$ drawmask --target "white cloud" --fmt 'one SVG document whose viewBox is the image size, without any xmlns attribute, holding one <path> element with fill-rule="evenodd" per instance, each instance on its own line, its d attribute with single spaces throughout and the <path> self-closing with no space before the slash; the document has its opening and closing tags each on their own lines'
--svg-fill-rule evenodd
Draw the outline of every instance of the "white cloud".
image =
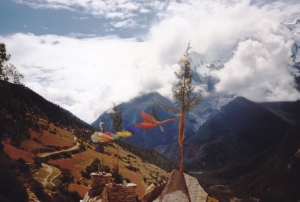
<svg viewBox="0 0 300 202">
<path fill-rule="evenodd" d="M 73 19 L 78 20 L 87 20 L 91 18 L 87 17 L 72 17 Z"/>
<path fill-rule="evenodd" d="M 115 28 L 139 27 L 139 21 L 135 21 L 132 17 L 137 17 L 134 12 L 140 12 L 145 8 L 158 16 L 149 29 L 149 33 L 145 36 L 140 36 L 144 41 L 140 42 L 134 38 L 126 39 L 115 37 L 93 37 L 80 39 L 51 35 L 37 36 L 30 34 L 16 34 L 0 38 L 7 46 L 7 51 L 12 54 L 11 62 L 25 75 L 24 83 L 47 99 L 62 106 L 89 123 L 93 121 L 104 111 L 111 107 L 112 101 L 118 104 L 143 93 L 156 90 L 164 95 L 171 97 L 171 87 L 175 80 L 173 72 L 178 69 L 178 65 L 174 65 L 183 54 L 190 39 L 193 52 L 203 53 L 212 48 L 236 47 L 234 56 L 227 62 L 222 70 L 213 72 L 212 75 L 220 80 L 216 87 L 218 91 L 223 91 L 246 97 L 255 101 L 274 101 L 299 99 L 299 94 L 293 87 L 293 73 L 289 66 L 292 34 L 287 34 L 284 38 L 277 35 L 290 30 L 279 29 L 281 23 L 293 13 L 298 12 L 300 4 L 294 3 L 271 3 L 259 6 L 246 1 L 224 0 L 208 1 L 197 1 L 187 0 L 182 3 L 162 1 L 151 1 L 143 3 L 137 3 L 135 8 L 131 6 L 138 1 L 118 0 L 105 1 L 97 0 L 64 0 L 56 1 L 44 0 L 36 1 L 26 1 L 36 5 L 56 5 L 70 8 L 83 7 L 87 12 L 113 19 L 123 20 L 111 23 Z M 205 93 L 205 85 L 197 88 Z M 71 36 L 86 37 L 77 33 Z M 105 30 L 110 31 L 111 27 L 107 26 Z"/>
<path fill-rule="evenodd" d="M 150 13 L 151 11 L 151 10 L 144 8 L 143 8 L 138 11 L 141 13 Z"/>
<path fill-rule="evenodd" d="M 266 101 L 278 101 L 287 100 L 294 101 L 300 99 L 300 93 L 295 89 L 293 72 L 290 65 L 287 65 L 291 62 L 290 55 L 290 51 L 292 43 L 291 41 L 285 43 L 282 38 L 274 35 L 267 35 L 263 42 L 250 39 L 239 43 L 238 49 L 232 59 L 226 63 L 224 68 L 218 71 L 213 72 L 213 75 L 217 77 L 220 81 L 216 86 L 217 91 L 227 92 L 248 98 L 248 99 L 259 102 Z"/>
<path fill-rule="evenodd" d="M 117 5 L 119 6 L 117 7 L 122 9 L 129 10 L 138 10 L 139 8 L 138 4 L 139 5 L 137 2 L 132 3 L 134 2 L 128 2 L 126 3 Z"/>
<path fill-rule="evenodd" d="M 113 13 L 109 13 L 105 16 L 108 18 L 112 18 L 111 19 L 117 18 L 124 19 L 125 17 L 125 13 L 119 12 L 111 12 Z"/>
<path fill-rule="evenodd" d="M 125 27 L 127 28 L 134 27 L 138 24 L 134 21 L 132 20 L 122 20 L 124 21 L 115 22 L 111 22 L 111 25 L 117 28 L 121 28 Z"/>
<path fill-rule="evenodd" d="M 16 66 L 25 77 L 23 83 L 49 100 L 70 111 L 84 120 L 90 123 L 96 119 L 99 114 L 111 107 L 112 101 L 118 104 L 132 98 L 141 93 L 159 90 L 167 92 L 165 88 L 170 85 L 175 78 L 172 68 L 164 67 L 158 63 L 155 48 L 147 42 L 138 42 L 134 39 L 123 39 L 112 37 L 79 39 L 52 35 L 37 36 L 30 34 L 17 34 L 7 37 L 0 37 L 0 40 L 7 44 L 7 52 L 11 53 L 12 57 L 10 62 Z"/>
</svg>

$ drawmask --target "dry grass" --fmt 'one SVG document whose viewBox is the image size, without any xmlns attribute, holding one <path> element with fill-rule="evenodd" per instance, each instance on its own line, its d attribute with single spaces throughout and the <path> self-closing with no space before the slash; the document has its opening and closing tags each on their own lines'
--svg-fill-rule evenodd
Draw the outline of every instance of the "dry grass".
<svg viewBox="0 0 300 202">
<path fill-rule="evenodd" d="M 44 166 L 38 170 L 35 174 L 35 177 L 39 180 L 37 181 L 43 182 L 45 178 L 49 175 L 49 172 L 47 171 L 47 167 Z"/>
<path fill-rule="evenodd" d="M 53 171 L 51 175 L 49 176 L 48 181 L 49 183 L 53 183 L 53 180 L 58 177 L 61 173 L 60 169 L 57 168 L 53 166 L 52 169 L 53 167 Z"/>
<path fill-rule="evenodd" d="M 55 126 L 51 123 L 50 125 L 49 123 L 49 129 L 47 130 L 43 130 L 42 134 L 35 131 L 31 131 L 31 138 L 35 138 L 39 140 L 42 144 L 52 146 L 60 146 L 58 147 L 68 146 L 72 145 L 74 142 L 74 136 L 71 132 L 60 128 Z M 53 134 L 49 132 L 52 131 L 56 131 L 56 134 Z"/>
<path fill-rule="evenodd" d="M 3 148 L 4 152 L 6 152 L 10 157 L 11 158 L 16 160 L 20 158 L 23 158 L 26 162 L 33 163 L 33 159 L 34 155 L 29 151 L 21 149 L 16 148 L 11 145 L 10 144 L 10 140 L 3 140 L 2 143 L 4 147 Z"/>
<path fill-rule="evenodd" d="M 208 196 L 207 201 L 208 202 L 218 202 L 220 201 L 216 199 Z"/>
<path fill-rule="evenodd" d="M 73 189 L 78 191 L 83 197 L 88 189 L 88 188 L 81 183 L 80 185 L 76 184 L 77 181 L 80 181 L 81 175 L 79 172 L 84 170 L 86 166 L 90 165 L 94 159 L 94 158 L 98 158 L 102 163 L 103 158 L 104 165 L 108 165 L 112 169 L 116 164 L 116 159 L 113 155 L 117 153 L 117 149 L 109 146 L 105 146 L 105 151 L 111 153 L 111 155 L 101 154 L 95 151 L 94 150 L 94 146 L 91 145 L 92 149 L 87 148 L 85 152 L 81 152 L 81 153 L 73 155 L 73 158 L 69 159 L 49 160 L 49 163 L 53 165 L 57 165 L 61 168 L 69 169 L 74 177 L 74 184 L 71 184 L 70 189 L 71 190 Z M 154 173 L 159 172 L 159 174 L 168 177 L 170 173 L 167 173 L 154 165 L 145 163 L 138 157 L 120 148 L 120 157 L 126 157 L 130 154 L 134 158 L 131 158 L 132 166 L 140 169 L 140 173 L 135 172 L 128 169 L 124 166 L 129 165 L 129 164 L 119 160 L 119 173 L 124 177 L 130 179 L 130 181 L 138 185 L 136 192 L 137 196 L 142 196 L 149 185 L 144 183 L 144 177 L 151 179 L 150 172 Z M 92 182 L 90 181 L 84 182 L 88 185 Z"/>
<path fill-rule="evenodd" d="M 60 128 L 55 126 L 52 124 L 48 124 L 44 121 L 39 120 L 39 125 L 49 125 L 49 129 L 47 130 L 43 130 L 42 134 L 33 130 L 30 130 L 31 135 L 31 139 L 27 140 L 26 140 L 21 144 L 21 148 L 28 151 L 31 151 L 39 149 L 45 148 L 48 146 L 53 146 L 64 147 L 64 146 L 68 147 L 73 145 L 74 143 L 74 135 L 69 131 Z M 49 133 L 50 129 L 52 131 L 56 130 L 56 134 Z"/>
<path fill-rule="evenodd" d="M 70 185 L 69 190 L 75 190 L 79 192 L 81 196 L 84 196 L 88 190 L 87 184 L 88 185 L 92 184 L 90 180 L 83 181 L 80 171 L 84 171 L 86 167 L 91 164 L 94 158 L 98 158 L 102 163 L 102 158 L 105 165 L 110 167 L 111 169 L 115 167 L 117 160 L 113 155 L 117 153 L 116 144 L 114 144 L 114 147 L 109 146 L 105 146 L 105 151 L 110 153 L 110 155 L 103 155 L 95 151 L 94 152 L 95 146 L 85 142 L 86 147 L 86 151 L 71 156 L 73 157 L 69 159 L 49 160 L 48 164 L 59 166 L 61 168 L 69 169 L 74 178 L 74 183 Z M 30 151 L 46 147 L 43 145 L 49 145 L 62 147 L 63 146 L 69 146 L 74 144 L 74 137 L 72 133 L 48 123 L 49 122 L 40 119 L 39 124 L 47 126 L 49 125 L 50 130 L 56 130 L 56 134 L 53 134 L 46 130 L 41 134 L 31 130 L 31 139 L 24 141 L 21 145 L 22 149 L 18 149 L 10 145 L 10 141 L 3 141 L 4 151 L 9 154 L 10 157 L 14 159 L 22 158 L 27 162 L 33 163 L 33 159 L 34 155 Z M 154 165 L 144 162 L 138 157 L 121 148 L 120 149 L 120 158 L 126 159 L 127 163 L 119 159 L 119 173 L 124 177 L 129 179 L 133 183 L 137 184 L 136 195 L 142 196 L 150 183 L 157 182 L 150 175 L 151 172 L 154 176 L 158 172 L 160 176 L 164 176 L 169 177 L 169 174 Z M 49 173 L 43 168 L 38 171 L 37 177 L 42 181 Z M 139 168 L 140 172 L 135 172 L 124 167 L 129 165 L 129 159 L 133 167 Z M 61 172 L 53 166 L 54 171 L 49 178 L 49 180 L 58 175 Z M 144 181 L 144 177 L 148 179 L 146 184 Z M 77 185 L 77 181 L 81 183 Z M 33 138 L 37 139 L 38 141 L 34 140 Z"/>
</svg>

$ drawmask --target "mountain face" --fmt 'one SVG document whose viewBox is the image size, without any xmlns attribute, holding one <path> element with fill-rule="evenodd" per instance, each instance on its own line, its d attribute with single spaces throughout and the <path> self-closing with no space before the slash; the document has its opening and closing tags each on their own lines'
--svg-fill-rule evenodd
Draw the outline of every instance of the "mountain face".
<svg viewBox="0 0 300 202">
<path fill-rule="evenodd" d="M 241 97 L 237 97 L 231 102 L 221 108 L 221 110 L 211 115 L 207 121 L 191 136 L 185 140 L 184 155 L 184 164 L 186 169 L 193 170 L 218 168 L 229 164 L 234 161 L 246 158 L 250 158 L 266 150 L 280 142 L 292 125 L 296 123 L 300 122 L 300 102 L 264 103 L 255 103 Z M 177 161 L 179 156 L 177 144 L 165 146 L 159 146 L 154 148 L 172 160 Z"/>
<path fill-rule="evenodd" d="M 91 130 L 95 130 L 91 126 L 72 114 L 68 111 L 46 100 L 42 97 L 26 87 L 21 85 L 13 84 L 4 81 L 0 81 L 0 140 L 3 136 L 7 136 L 11 137 L 13 142 L 17 144 L 23 140 L 29 137 L 29 133 L 28 128 L 33 128 L 39 131 L 38 125 L 36 124 L 39 118 L 42 118 L 56 124 L 68 129 L 73 130 L 80 135 L 84 135 L 86 131 Z"/>
<path fill-rule="evenodd" d="M 184 165 L 186 169 L 191 170 L 208 169 L 221 167 L 241 159 L 250 158 L 277 144 L 284 136 L 291 126 L 300 122 L 300 102 L 255 103 L 241 97 L 236 97 L 232 101 L 225 105 L 219 110 L 211 108 L 211 104 L 208 99 L 203 99 L 200 105 L 194 110 L 186 116 L 184 151 Z M 123 141 L 139 146 L 147 148 L 154 148 L 165 156 L 174 161 L 178 161 L 179 154 L 178 137 L 178 119 L 163 125 L 164 132 L 160 131 L 159 127 L 147 130 L 134 135 L 128 138 L 123 138 Z M 140 115 L 142 111 L 149 113 L 150 109 L 153 104 L 158 102 L 172 106 L 172 102 L 157 93 L 153 93 L 144 95 L 116 107 L 122 112 L 124 119 L 134 124 L 142 122 Z M 106 130 L 113 131 L 110 115 L 106 113 L 98 118 L 92 125 L 99 128 L 100 120 L 104 119 L 106 126 Z M 161 119 L 165 119 L 175 115 L 158 107 L 156 108 Z M 207 120 L 201 123 L 200 115 L 204 117 L 205 113 L 209 114 Z"/>
<path fill-rule="evenodd" d="M 272 201 L 276 202 L 287 201 L 299 201 L 300 197 L 299 191 L 300 183 L 300 175 L 299 171 L 300 167 L 300 154 L 299 150 L 300 146 L 300 123 L 291 128 L 280 142 L 267 150 L 251 158 L 238 161 L 209 173 L 204 174 L 199 177 L 199 181 L 204 187 L 208 194 L 212 195 L 225 201 L 229 201 L 230 198 L 236 197 L 243 200 L 241 201 Z M 217 182 L 223 186 L 214 186 Z"/>
<path fill-rule="evenodd" d="M 242 190 L 241 185 L 248 184 L 247 188 L 251 190 L 252 194 L 264 201 L 298 201 L 300 198 L 300 194 L 299 190 L 300 186 L 300 149 L 300 124 L 299 124 L 290 129 L 289 131 L 280 143 L 276 147 L 267 160 L 260 165 L 257 169 L 250 173 L 237 179 L 231 186 L 237 190 Z M 267 193 L 274 193 L 271 195 Z"/>
<path fill-rule="evenodd" d="M 160 107 L 155 103 L 161 103 L 172 107 L 174 104 L 168 99 L 156 92 L 143 95 L 129 101 L 130 102 L 123 103 L 117 106 L 118 110 L 122 111 L 122 115 L 123 119 L 135 125 L 142 122 L 140 114 L 144 111 L 144 112 L 149 113 L 152 106 L 155 106 L 158 114 L 161 120 L 169 118 L 175 115 L 175 113 L 166 111 Z M 122 140 L 129 143 L 146 148 L 154 148 L 160 145 L 178 144 L 178 128 L 179 118 L 175 119 L 175 120 L 162 125 L 164 131 L 161 131 L 159 127 L 156 127 L 139 133 L 127 138 L 123 138 Z M 200 104 L 196 108 L 186 115 L 185 128 L 185 139 L 189 138 L 204 123 L 210 115 L 219 110 L 219 105 L 220 103 L 224 104 L 233 98 L 229 96 L 223 99 L 217 97 L 211 96 L 211 97 L 202 99 Z M 96 128 L 99 128 L 100 121 L 104 119 L 106 130 L 109 131 L 115 132 L 112 125 L 112 121 L 109 113 L 102 113 L 91 125 Z"/>
<path fill-rule="evenodd" d="M 143 131 L 133 135 L 127 138 L 123 138 L 122 140 L 129 143 L 146 148 L 153 148 L 159 145 L 164 145 L 171 144 L 177 142 L 178 129 L 178 125 L 179 119 L 175 119 L 175 120 L 162 125 L 164 132 L 158 127 Z M 149 113 L 151 108 L 154 103 L 161 103 L 169 106 L 173 106 L 173 103 L 159 94 L 157 93 L 152 93 L 140 96 L 126 103 L 117 106 L 118 110 L 122 111 L 122 115 L 123 119 L 135 125 L 139 123 L 143 122 L 140 115 L 142 111 Z M 102 119 L 105 123 L 106 130 L 109 131 L 115 132 L 111 122 L 110 114 L 104 113 L 95 121 L 91 124 L 96 128 L 99 128 L 99 124 Z M 156 109 L 159 116 L 161 120 L 169 118 L 175 115 L 175 113 L 165 111 L 157 105 L 155 104 Z M 187 126 L 186 135 L 189 136 L 193 134 L 193 120 L 191 117 L 186 123 Z"/>
</svg>

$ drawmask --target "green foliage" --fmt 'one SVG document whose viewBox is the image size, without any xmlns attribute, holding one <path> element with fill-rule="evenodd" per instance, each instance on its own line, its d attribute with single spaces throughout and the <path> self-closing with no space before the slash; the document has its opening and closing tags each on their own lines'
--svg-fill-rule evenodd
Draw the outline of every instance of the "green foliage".
<svg viewBox="0 0 300 202">
<path fill-rule="evenodd" d="M 53 123 L 59 123 L 59 126 L 63 128 L 72 129 L 77 137 L 86 137 L 94 128 L 88 124 L 79 119 L 69 112 L 54 104 L 46 100 L 39 95 L 24 86 L 10 83 L 0 79 L 0 140 L 4 137 L 10 137 L 13 145 L 18 146 L 26 139 L 30 138 L 29 127 L 40 133 L 48 128 L 42 126 L 40 127 L 37 123 L 40 117 Z M 56 131 L 52 132 L 56 134 Z"/>
<path fill-rule="evenodd" d="M 8 200 L 13 202 L 14 201 L 27 202 L 28 200 L 27 187 L 37 196 L 40 201 L 46 202 L 50 202 L 52 198 L 44 192 L 44 188 L 41 183 L 36 180 L 32 175 L 28 166 L 25 161 L 21 158 L 17 160 L 10 159 L 7 154 L 0 150 L 0 194 Z"/>
<path fill-rule="evenodd" d="M 170 172 L 174 169 L 178 167 L 175 163 L 168 159 L 164 156 L 155 150 L 153 149 L 148 149 L 140 147 L 121 141 L 120 142 L 120 146 L 126 150 L 138 156 L 142 159 L 147 161 L 155 165 L 168 172 Z"/>
<path fill-rule="evenodd" d="M 17 98 L 23 96 L 27 89 L 23 86 L 8 83 L 0 80 L 0 96 L 1 94 L 0 101 L 0 139 L 3 138 L 3 134 L 6 134 L 6 137 L 11 137 L 11 143 L 15 146 L 19 146 L 23 140 L 30 138 L 29 128 L 33 128 L 34 130 L 38 130 L 37 123 L 37 118 L 33 115 L 35 112 L 35 107 L 30 107 L 25 103 L 23 99 Z"/>
<path fill-rule="evenodd" d="M 79 146 L 79 150 L 78 148 L 79 152 L 87 151 L 86 150 L 85 146 L 82 141 Z"/>
<path fill-rule="evenodd" d="M 41 183 L 34 179 L 30 179 L 28 180 L 27 178 L 27 183 L 30 185 L 31 189 L 33 192 L 41 202 L 42 201 L 48 202 L 52 201 L 52 199 L 49 195 L 45 193 L 43 185 Z"/>
<path fill-rule="evenodd" d="M 98 158 L 94 158 L 93 163 L 92 161 L 92 165 L 94 165 L 99 166 L 97 165 L 101 162 L 100 161 Z"/>
<path fill-rule="evenodd" d="M 123 131 L 122 121 L 123 123 L 122 115 L 122 111 L 118 111 L 117 106 L 116 108 L 115 103 L 113 109 L 114 113 L 113 113 L 110 115 L 112 120 L 113 125 L 115 132 L 122 131 Z"/>
<path fill-rule="evenodd" d="M 175 72 L 176 77 L 178 80 L 177 85 L 172 88 L 173 95 L 173 99 L 180 102 L 176 102 L 174 107 L 171 107 L 160 103 L 159 105 L 165 110 L 178 112 L 187 113 L 192 109 L 194 109 L 200 102 L 201 97 L 200 95 L 196 96 L 192 96 L 192 94 L 195 88 L 193 84 L 192 76 L 190 72 L 191 71 L 190 67 L 190 63 L 188 59 L 189 53 L 190 48 L 191 50 L 190 41 L 184 55 L 184 56 L 181 60 L 180 68 L 179 72 Z"/>
<path fill-rule="evenodd" d="M 22 172 L 26 172 L 25 173 L 30 171 L 30 166 L 27 164 L 26 163 L 24 159 L 23 158 L 19 158 L 17 161 L 17 166 Z"/>
<path fill-rule="evenodd" d="M 18 201 L 23 202 L 21 201 L 27 202 L 28 195 L 27 194 L 26 189 L 20 181 L 19 177 L 20 171 L 14 168 L 12 168 L 10 163 L 8 162 L 5 163 L 1 162 L 0 173 L 2 173 L 0 176 L 0 195 L 2 195 L 6 198 L 11 201 Z"/>
<path fill-rule="evenodd" d="M 94 172 L 98 171 L 98 170 L 100 162 L 101 161 L 97 158 L 94 158 L 94 159 L 90 165 L 86 166 L 85 171 L 82 171 L 80 172 L 83 177 L 89 179 L 91 178 L 90 175 L 93 171 Z"/>
<path fill-rule="evenodd" d="M 59 192 L 58 192 L 54 194 L 53 195 L 53 200 L 52 198 L 51 202 L 77 202 L 81 200 L 81 197 L 77 191 L 73 191 L 69 192 L 65 186 L 61 185 L 59 187 Z"/>
<path fill-rule="evenodd" d="M 129 166 L 125 166 L 126 168 L 135 172 L 139 172 L 140 170 L 140 169 L 130 165 Z"/>
<path fill-rule="evenodd" d="M 127 178 L 123 178 L 123 181 L 124 179 L 127 183 L 131 183 L 131 180 Z"/>
<path fill-rule="evenodd" d="M 123 176 L 118 172 L 118 168 L 114 168 L 112 173 L 112 177 L 115 179 L 115 183 L 120 184 L 124 183 L 123 182 Z"/>
<path fill-rule="evenodd" d="M 63 158 L 72 158 L 72 153 L 78 150 L 73 150 L 75 151 L 63 152 L 52 154 L 49 156 L 48 157 L 55 160 Z"/>
<path fill-rule="evenodd" d="M 20 73 L 17 70 L 15 66 L 11 64 L 7 64 L 10 58 L 10 55 L 6 53 L 6 48 L 4 43 L 0 43 L 0 80 L 7 81 L 11 81 L 16 84 L 20 84 L 20 79 L 24 78 L 24 76 Z"/>
<path fill-rule="evenodd" d="M 81 200 L 81 197 L 77 191 L 70 191 L 68 190 L 69 184 L 74 182 L 74 178 L 71 174 L 70 170 L 66 169 L 61 169 L 61 175 L 60 175 L 55 187 L 52 188 L 52 191 L 55 191 L 55 194 L 53 194 L 53 199 L 50 201 L 58 202 L 62 201 L 67 202 L 77 202 Z M 78 182 L 77 180 L 77 184 L 80 184 L 79 180 Z"/>
<path fill-rule="evenodd" d="M 107 165 L 105 165 L 104 168 L 104 172 L 109 173 L 110 173 L 110 167 Z"/>
<path fill-rule="evenodd" d="M 73 182 L 74 182 L 74 178 L 71 174 L 70 170 L 66 169 L 61 169 L 61 174 L 59 178 L 63 184 L 69 184 Z"/>
<path fill-rule="evenodd" d="M 34 164 L 35 164 L 37 168 L 41 168 L 42 167 L 42 163 L 44 162 L 43 158 L 38 156 L 34 156 L 34 160 L 33 158 L 34 162 Z"/>
<path fill-rule="evenodd" d="M 154 118 L 157 122 L 160 122 L 161 121 L 159 117 L 158 113 L 155 107 L 155 105 L 152 105 L 152 106 L 150 110 L 150 116 Z"/>
</svg>

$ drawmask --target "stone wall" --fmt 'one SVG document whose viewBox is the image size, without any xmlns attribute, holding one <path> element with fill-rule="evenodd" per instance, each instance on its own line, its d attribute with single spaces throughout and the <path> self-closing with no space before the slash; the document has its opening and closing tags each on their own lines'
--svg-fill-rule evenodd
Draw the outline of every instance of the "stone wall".
<svg viewBox="0 0 300 202">
<path fill-rule="evenodd" d="M 90 186 L 90 191 L 89 189 L 88 195 L 84 201 L 89 201 L 94 199 L 91 198 L 101 198 L 102 202 L 136 202 L 136 198 L 135 189 L 137 185 L 133 183 L 128 183 L 127 185 L 126 180 L 123 185 L 121 184 L 117 184 L 113 183 L 114 179 L 111 173 L 99 172 L 95 172 L 97 173 L 91 173 L 91 178 L 92 182 Z"/>
<path fill-rule="evenodd" d="M 134 186 L 132 186 L 117 184 L 114 185 L 110 183 L 111 184 L 107 184 L 101 195 L 102 201 L 103 202 L 136 202 L 136 198 L 135 189 L 136 185 Z"/>
<path fill-rule="evenodd" d="M 90 186 L 89 195 L 91 197 L 100 196 L 104 189 L 106 184 L 112 183 L 114 179 L 112 177 L 111 173 L 97 172 L 99 173 L 91 173 L 91 177 L 92 183 Z"/>
</svg>

